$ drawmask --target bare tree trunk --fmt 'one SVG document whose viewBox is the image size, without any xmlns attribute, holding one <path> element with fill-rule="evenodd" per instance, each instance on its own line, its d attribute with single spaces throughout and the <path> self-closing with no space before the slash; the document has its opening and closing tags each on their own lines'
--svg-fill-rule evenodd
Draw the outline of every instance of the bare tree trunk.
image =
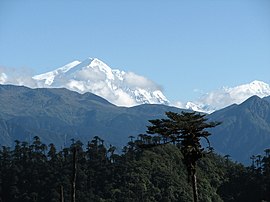
<svg viewBox="0 0 270 202">
<path fill-rule="evenodd" d="M 198 196 L 197 181 L 196 174 L 196 170 L 194 170 L 196 169 L 192 170 L 192 174 L 191 178 L 192 176 L 192 181 L 193 195 L 193 200 L 194 202 L 198 202 Z"/>
<path fill-rule="evenodd" d="M 76 177 L 77 167 L 76 156 L 77 150 L 75 146 L 73 149 L 73 170 L 72 179 L 71 194 L 71 202 L 75 202 L 76 194 Z"/>
<path fill-rule="evenodd" d="M 60 185 L 60 202 L 64 202 L 64 194 L 63 187 L 64 186 Z"/>
</svg>

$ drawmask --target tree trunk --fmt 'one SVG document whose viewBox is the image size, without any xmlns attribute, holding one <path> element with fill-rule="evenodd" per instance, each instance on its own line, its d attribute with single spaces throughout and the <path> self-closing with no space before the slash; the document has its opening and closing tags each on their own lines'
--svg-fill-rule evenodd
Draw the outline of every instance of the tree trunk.
<svg viewBox="0 0 270 202">
<path fill-rule="evenodd" d="M 75 202 L 76 194 L 76 177 L 77 167 L 76 156 L 77 150 L 75 146 L 73 149 L 73 170 L 72 179 L 71 194 L 71 202 Z"/>
<path fill-rule="evenodd" d="M 63 187 L 64 186 L 60 185 L 60 202 L 64 202 L 64 194 Z"/>
<path fill-rule="evenodd" d="M 194 202 L 198 202 L 198 196 L 197 181 L 196 174 L 196 170 L 194 170 L 196 169 L 192 170 L 192 174 L 191 178 L 192 176 L 192 181 L 193 195 L 193 200 Z"/>
</svg>

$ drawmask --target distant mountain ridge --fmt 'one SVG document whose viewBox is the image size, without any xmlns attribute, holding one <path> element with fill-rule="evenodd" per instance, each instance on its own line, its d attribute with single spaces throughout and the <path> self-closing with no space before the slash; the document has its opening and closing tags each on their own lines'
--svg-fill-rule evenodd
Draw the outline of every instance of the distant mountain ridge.
<svg viewBox="0 0 270 202">
<path fill-rule="evenodd" d="M 121 146 L 126 144 L 130 135 L 136 136 L 137 134 L 144 133 L 149 119 L 153 119 L 157 117 L 163 117 L 165 111 L 175 111 L 180 112 L 180 109 L 163 105 L 142 105 L 130 108 L 122 107 L 117 107 L 106 100 L 92 93 L 86 93 L 82 94 L 62 88 L 44 88 L 32 89 L 22 86 L 4 85 L 0 85 L 0 143 L 2 145 L 13 145 L 15 139 L 29 142 L 35 135 L 40 136 L 45 143 L 53 143 L 61 147 L 72 138 L 79 139 L 86 142 L 96 135 L 101 137 L 111 144 L 116 145 L 121 151 Z"/>
<path fill-rule="evenodd" d="M 246 163 L 250 162 L 249 157 L 263 153 L 265 149 L 270 148 L 270 97 L 261 98 L 257 96 L 252 96 L 242 103 L 238 105 L 235 104 L 228 107 L 215 112 L 209 115 L 210 120 L 221 121 L 222 123 L 221 125 L 211 130 L 215 135 L 211 136 L 210 139 L 213 145 L 217 150 L 225 155 L 230 155 L 233 159 L 242 161 Z"/>
<path fill-rule="evenodd" d="M 119 107 L 98 96 L 91 93 L 86 93 L 82 94 L 62 88 L 46 88 L 32 89 L 22 86 L 4 85 L 0 85 L 0 145 L 5 145 L 10 146 L 14 145 L 14 140 L 26 141 L 27 142 L 31 141 L 34 136 L 38 135 L 45 144 L 53 143 L 59 147 L 70 143 L 70 138 L 78 139 L 85 143 L 95 136 L 99 136 L 111 144 L 117 146 L 119 153 L 122 147 L 129 141 L 129 136 L 136 136 L 140 134 L 144 134 L 149 124 L 148 120 L 160 118 L 165 118 L 165 111 L 173 111 L 179 113 L 186 109 L 181 109 L 164 105 L 152 104 L 145 104 L 132 107 Z M 215 150 L 224 155 L 229 154 L 232 159 L 249 164 L 249 156 L 262 153 L 266 148 L 270 148 L 270 97 L 260 98 L 255 95 L 239 105 L 235 104 L 206 116 L 211 121 L 220 121 L 223 123 L 210 131 L 214 134 L 210 138 L 211 143 Z"/>
</svg>

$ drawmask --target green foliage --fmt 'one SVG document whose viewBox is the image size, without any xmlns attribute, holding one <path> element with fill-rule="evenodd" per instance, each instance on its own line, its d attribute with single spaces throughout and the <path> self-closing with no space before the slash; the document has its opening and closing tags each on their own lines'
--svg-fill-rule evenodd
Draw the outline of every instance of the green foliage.
<svg viewBox="0 0 270 202">
<path fill-rule="evenodd" d="M 71 198 L 72 154 L 72 148 L 77 147 L 77 159 L 76 202 L 90 202 L 147 201 L 158 201 L 163 202 L 184 201 L 182 202 L 192 201 L 192 187 L 187 183 L 188 174 L 184 164 L 182 161 L 183 157 L 181 151 L 171 144 L 153 148 L 144 151 L 136 150 L 134 143 L 136 140 L 129 142 L 125 149 L 125 153 L 120 155 L 115 154 L 113 145 L 106 149 L 103 140 L 97 137 L 90 141 L 84 146 L 82 142 L 73 140 L 72 144 L 68 148 L 64 148 L 60 151 L 56 151 L 55 147 L 52 143 L 48 147 L 42 143 L 38 137 L 35 137 L 32 144 L 16 141 L 16 146 L 12 149 L 5 147 L 0 148 L 0 201 L 5 202 L 22 202 L 27 201 L 32 202 L 36 201 L 41 202 L 49 201 L 56 202 L 60 201 L 61 187 L 63 187 L 65 202 L 69 202 Z M 198 177 L 199 197 L 200 201 L 210 202 L 229 201 L 249 201 L 270 200 L 269 194 L 270 168 L 269 164 L 270 160 L 269 156 L 262 157 L 259 166 L 245 168 L 244 166 L 232 162 L 213 153 L 211 153 L 198 161 L 198 166 L 197 173 Z"/>
<path fill-rule="evenodd" d="M 265 201 L 270 201 L 270 177 L 269 172 L 270 166 L 269 161 L 270 163 L 270 157 L 267 155 L 263 157 L 259 154 L 257 157 L 257 165 L 252 164 L 250 167 L 245 167 L 240 164 L 235 164 L 229 163 L 226 170 L 225 180 L 222 184 L 218 189 L 218 192 L 222 198 L 226 201 L 248 202 Z M 250 158 L 253 159 L 253 157 Z"/>
<path fill-rule="evenodd" d="M 183 162 L 187 168 L 189 180 L 188 178 L 189 182 L 191 178 L 191 182 L 193 189 L 193 201 L 196 202 L 199 200 L 197 180 L 196 173 L 196 167 L 197 161 L 203 157 L 204 153 L 203 154 L 204 149 L 200 142 L 202 138 L 207 139 L 209 152 L 211 147 L 208 138 L 211 135 L 206 129 L 215 127 L 221 123 L 215 122 L 207 123 L 206 115 L 194 112 L 183 112 L 180 114 L 173 112 L 166 112 L 168 119 L 157 119 L 148 121 L 153 124 L 148 127 L 147 133 L 157 135 L 153 137 L 149 136 L 148 141 L 144 143 L 137 145 L 141 148 L 146 148 L 163 145 L 162 144 L 153 140 L 161 137 L 166 140 L 163 144 L 164 144 L 171 143 L 176 144 L 180 149 L 183 156 Z"/>
</svg>

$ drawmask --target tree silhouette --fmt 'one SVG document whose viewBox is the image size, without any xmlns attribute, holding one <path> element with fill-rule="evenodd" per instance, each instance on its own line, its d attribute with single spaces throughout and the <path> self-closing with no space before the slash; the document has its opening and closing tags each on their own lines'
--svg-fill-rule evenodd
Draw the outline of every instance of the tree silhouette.
<svg viewBox="0 0 270 202">
<path fill-rule="evenodd" d="M 71 202 L 75 202 L 76 200 L 76 185 L 77 169 L 77 149 L 75 145 L 73 148 L 73 157 L 72 170 L 72 174 L 71 189 Z"/>
<path fill-rule="evenodd" d="M 110 146 L 107 152 L 111 155 L 110 156 L 109 158 L 111 163 L 113 163 L 115 159 L 115 154 L 114 153 L 116 149 L 116 147 L 111 145 Z"/>
<path fill-rule="evenodd" d="M 183 162 L 187 168 L 189 180 L 191 179 L 193 192 L 193 196 L 194 202 L 198 202 L 198 194 L 196 174 L 196 164 L 199 159 L 203 157 L 203 152 L 204 150 L 200 142 L 201 138 L 203 138 L 207 141 L 208 145 L 208 150 L 211 150 L 210 143 L 207 137 L 211 135 L 211 133 L 204 129 L 206 129 L 214 127 L 220 124 L 220 122 L 206 122 L 207 120 L 205 117 L 206 115 L 193 112 L 183 112 L 180 114 L 172 112 L 166 112 L 168 119 L 157 119 L 148 121 L 153 125 L 148 127 L 147 134 L 158 135 L 163 137 L 164 143 L 160 143 L 159 141 L 153 141 L 152 140 L 150 144 L 149 138 L 145 138 L 149 141 L 143 141 L 147 143 L 138 145 L 141 148 L 147 148 L 161 145 L 171 143 L 179 147 L 183 155 Z"/>
<path fill-rule="evenodd" d="M 264 150 L 266 158 L 267 156 L 267 159 L 270 155 L 270 149 L 269 148 Z"/>
<path fill-rule="evenodd" d="M 229 164 L 229 158 L 232 157 L 228 154 L 227 154 L 224 156 L 227 167 Z"/>
<path fill-rule="evenodd" d="M 127 138 L 130 138 L 130 141 L 133 142 L 133 140 L 135 137 L 131 135 Z"/>
<path fill-rule="evenodd" d="M 253 155 L 249 158 L 252 160 L 252 166 L 251 166 L 254 171 L 255 168 L 255 163 L 256 157 L 257 156 Z"/>
</svg>

